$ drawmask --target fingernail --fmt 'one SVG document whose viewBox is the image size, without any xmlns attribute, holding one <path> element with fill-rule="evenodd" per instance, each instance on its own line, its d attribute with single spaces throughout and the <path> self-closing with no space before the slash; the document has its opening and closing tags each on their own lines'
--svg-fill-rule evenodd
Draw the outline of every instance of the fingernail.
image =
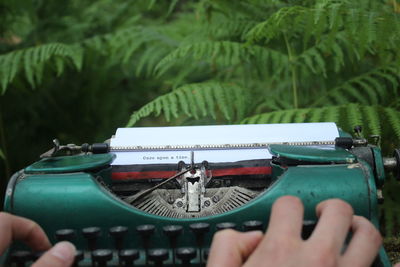
<svg viewBox="0 0 400 267">
<path fill-rule="evenodd" d="M 65 241 L 58 243 L 51 249 L 51 254 L 56 257 L 66 262 L 71 262 L 71 261 L 75 256 L 75 249 L 74 245 L 69 242 Z"/>
</svg>

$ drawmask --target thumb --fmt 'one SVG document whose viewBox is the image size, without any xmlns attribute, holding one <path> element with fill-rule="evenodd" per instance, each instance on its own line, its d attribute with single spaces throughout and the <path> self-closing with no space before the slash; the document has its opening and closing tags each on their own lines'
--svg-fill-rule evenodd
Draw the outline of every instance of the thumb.
<svg viewBox="0 0 400 267">
<path fill-rule="evenodd" d="M 261 231 L 253 231 L 244 233 L 238 232 L 230 229 L 217 232 L 214 236 L 211 247 L 209 256 L 207 262 L 207 267 L 222 266 L 238 267 L 242 265 L 254 250 L 262 239 L 263 235 Z"/>
<path fill-rule="evenodd" d="M 73 262 L 75 257 L 75 253 L 76 249 L 75 248 L 71 243 L 65 241 L 63 242 L 57 243 L 57 244 L 41 256 L 32 266 L 33 267 L 67 267 L 71 266 Z"/>
</svg>

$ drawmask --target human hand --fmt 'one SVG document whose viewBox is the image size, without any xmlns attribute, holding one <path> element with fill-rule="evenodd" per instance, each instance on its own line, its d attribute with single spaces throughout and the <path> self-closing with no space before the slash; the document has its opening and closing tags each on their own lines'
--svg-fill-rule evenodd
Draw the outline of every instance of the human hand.
<svg viewBox="0 0 400 267">
<path fill-rule="evenodd" d="M 304 208 L 298 197 L 286 196 L 277 200 L 273 205 L 269 224 L 265 236 L 260 232 L 241 233 L 231 230 L 220 231 L 214 235 L 207 266 L 212 267 L 219 267 L 226 266 L 233 267 L 242 266 L 246 267 L 261 266 L 299 267 L 304 266 L 310 267 L 317 266 L 370 266 L 375 258 L 382 242 L 381 234 L 366 218 L 353 215 L 353 208 L 345 202 L 337 199 L 326 200 L 317 206 L 316 210 L 319 220 L 311 236 L 306 241 L 301 238 Z M 351 228 L 353 235 L 345 251 L 342 251 L 346 236 Z"/>
<path fill-rule="evenodd" d="M 52 247 L 46 235 L 40 226 L 34 222 L 28 219 L 12 215 L 4 212 L 0 212 L 0 254 L 3 254 L 4 252 L 13 240 L 21 240 L 34 250 L 41 251 L 47 250 L 31 267 L 62 267 L 70 266 L 73 262 L 75 254 L 75 248 L 70 242 L 61 242 Z"/>
</svg>

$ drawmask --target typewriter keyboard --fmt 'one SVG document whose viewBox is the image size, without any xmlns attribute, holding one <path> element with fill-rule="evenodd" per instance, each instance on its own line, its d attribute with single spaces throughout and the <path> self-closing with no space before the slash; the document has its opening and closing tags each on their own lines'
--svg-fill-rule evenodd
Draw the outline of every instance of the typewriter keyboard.
<svg viewBox="0 0 400 267">
<path fill-rule="evenodd" d="M 180 225 L 167 225 L 163 226 L 159 230 L 155 225 L 149 224 L 139 225 L 135 229 L 131 229 L 125 226 L 115 226 L 108 229 L 103 229 L 99 227 L 87 227 L 79 230 L 73 229 L 60 229 L 55 232 L 55 236 L 58 241 L 69 241 L 75 244 L 78 249 L 75 258 L 74 266 L 96 266 L 100 267 L 109 266 L 206 266 L 209 250 L 209 244 L 205 244 L 205 235 L 211 231 L 217 231 L 225 229 L 234 229 L 243 231 L 262 230 L 264 226 L 262 221 L 244 221 L 241 225 L 231 222 L 225 222 L 219 223 L 213 226 L 205 222 L 195 223 L 189 225 L 189 232 Z M 35 252 L 24 250 L 15 250 L 10 253 L 9 262 L 13 266 L 21 267 L 28 266 L 34 261 L 38 259 L 44 252 Z M 159 248 L 155 247 L 155 241 L 151 238 L 157 230 L 168 240 L 169 247 Z M 140 240 L 141 248 L 133 248 L 126 244 L 126 237 L 135 232 L 135 237 Z M 306 239 L 311 233 L 315 225 L 314 222 L 304 222 L 303 231 L 303 238 Z M 179 238 L 183 235 L 191 235 L 194 246 L 180 246 Z M 104 249 L 98 241 L 102 235 L 106 235 L 110 246 Z M 81 248 L 76 241 L 79 236 L 85 240 Z"/>
</svg>

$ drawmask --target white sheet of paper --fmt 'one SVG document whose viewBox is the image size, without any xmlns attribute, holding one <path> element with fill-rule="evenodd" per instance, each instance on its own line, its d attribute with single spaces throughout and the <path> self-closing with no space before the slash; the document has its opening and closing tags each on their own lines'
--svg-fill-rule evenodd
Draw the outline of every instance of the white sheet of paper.
<svg viewBox="0 0 400 267">
<path fill-rule="evenodd" d="M 331 141 L 339 136 L 338 129 L 335 123 L 293 123 L 289 124 L 272 124 L 238 125 L 200 126 L 154 127 L 145 127 L 119 128 L 110 143 L 111 147 L 124 146 L 154 146 L 177 145 L 199 145 L 232 144 L 268 143 L 283 142 Z M 183 150 L 184 151 L 137 151 L 113 152 L 118 156 L 112 165 L 149 164 L 160 164 L 177 163 L 181 160 L 190 163 L 190 155 L 191 151 Z M 272 158 L 267 149 L 263 148 L 249 149 L 245 149 L 198 150 L 194 150 L 194 159 L 196 163 L 206 160 L 210 162 L 233 162 L 242 160 L 261 159 Z"/>
</svg>

